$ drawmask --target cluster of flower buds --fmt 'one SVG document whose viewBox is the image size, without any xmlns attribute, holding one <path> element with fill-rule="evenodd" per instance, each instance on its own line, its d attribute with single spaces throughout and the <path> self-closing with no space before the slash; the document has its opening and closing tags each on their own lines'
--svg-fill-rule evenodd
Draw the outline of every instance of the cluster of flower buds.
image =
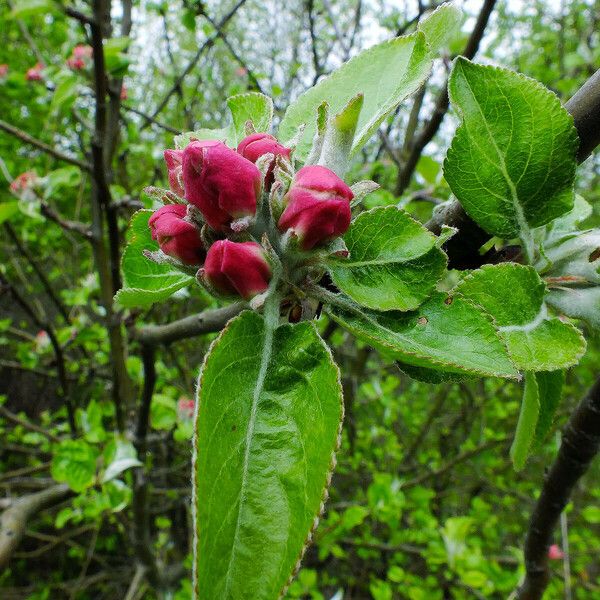
<svg viewBox="0 0 600 600">
<path fill-rule="evenodd" d="M 93 54 L 93 50 L 91 46 L 87 45 L 78 45 L 73 48 L 71 56 L 66 61 L 67 66 L 73 70 L 82 70 L 87 67 Z"/>
<path fill-rule="evenodd" d="M 171 191 L 183 203 L 169 204 L 154 213 L 149 222 L 153 237 L 164 253 L 186 265 L 201 266 L 198 276 L 206 287 L 218 294 L 239 296 L 249 299 L 268 290 L 273 271 L 273 252 L 280 254 L 289 248 L 298 255 L 318 249 L 346 232 L 350 223 L 353 192 L 334 172 L 322 166 L 306 166 L 294 173 L 291 160 L 292 150 L 280 144 L 276 138 L 266 133 L 253 133 L 241 141 L 235 150 L 219 140 L 193 140 L 182 150 L 166 150 L 164 154 Z M 264 246 L 265 233 L 270 241 Z"/>
<path fill-rule="evenodd" d="M 30 82 L 41 81 L 43 80 L 43 73 L 44 65 L 38 62 L 37 64 L 27 70 L 25 75 L 25 79 Z"/>
<path fill-rule="evenodd" d="M 10 184 L 9 189 L 14 195 L 21 198 L 25 198 L 31 195 L 35 187 L 40 181 L 40 179 L 35 171 L 26 171 L 17 176 Z"/>
</svg>

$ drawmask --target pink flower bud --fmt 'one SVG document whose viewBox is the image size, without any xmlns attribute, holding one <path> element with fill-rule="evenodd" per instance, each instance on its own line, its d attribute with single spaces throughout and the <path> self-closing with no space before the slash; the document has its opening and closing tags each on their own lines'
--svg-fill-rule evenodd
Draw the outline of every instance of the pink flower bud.
<svg viewBox="0 0 600 600">
<path fill-rule="evenodd" d="M 124 85 L 126 84 L 122 84 L 121 90 L 120 93 L 120 100 L 122 100 L 123 101 L 128 99 L 128 91 L 126 86 Z"/>
<path fill-rule="evenodd" d="M 354 195 L 351 190 L 333 171 L 321 166 L 305 166 L 297 172 L 292 183 L 289 191 L 283 199 L 286 207 L 278 222 L 278 226 L 281 231 L 291 230 L 295 233 L 302 249 L 309 250 L 316 246 L 329 241 L 345 233 L 349 226 L 351 218 L 350 203 Z"/>
<path fill-rule="evenodd" d="M 0 64 L 0 78 L 5 78 L 8 73 L 9 68 L 8 64 Z"/>
<path fill-rule="evenodd" d="M 164 205 L 152 214 L 148 223 L 152 233 L 152 238 L 158 241 L 161 250 L 166 254 L 179 260 L 185 264 L 194 265 L 201 265 L 205 255 L 205 251 L 197 228 L 190 222 L 183 220 L 187 212 L 187 206 L 178 204 Z"/>
<path fill-rule="evenodd" d="M 195 400 L 190 398 L 181 397 L 177 404 L 177 412 L 180 420 L 184 420 L 191 419 L 194 414 L 195 404 Z"/>
<path fill-rule="evenodd" d="M 183 150 L 176 150 L 168 149 L 164 151 L 164 158 L 167 166 L 169 183 L 171 190 L 181 197 L 184 197 L 183 176 L 182 170 Z"/>
<path fill-rule="evenodd" d="M 16 177 L 11 183 L 9 187 L 10 191 L 16 195 L 19 195 L 24 192 L 34 187 L 38 181 L 38 177 L 36 171 L 26 171 Z"/>
<path fill-rule="evenodd" d="M 238 146 L 237 151 L 245 158 L 255 163 L 262 156 L 269 153 L 289 159 L 292 150 L 284 146 L 279 143 L 276 138 L 266 133 L 255 133 L 243 139 Z M 268 189 L 273 182 L 273 170 L 275 166 L 275 161 L 273 161 L 268 168 L 265 178 L 265 184 Z"/>
<path fill-rule="evenodd" d="M 548 558 L 551 560 L 562 560 L 565 556 L 563 551 L 561 549 L 557 544 L 553 544 L 549 547 L 548 552 Z"/>
<path fill-rule="evenodd" d="M 204 266 L 204 275 L 208 283 L 216 290 L 227 295 L 238 294 L 247 300 L 267 290 L 271 276 L 271 268 L 260 245 L 254 242 L 237 243 L 226 239 L 215 242 L 209 249 Z"/>
<path fill-rule="evenodd" d="M 242 67 L 238 67 L 235 72 L 238 77 L 243 77 L 247 75 L 248 74 L 248 70 L 246 68 Z"/>
<path fill-rule="evenodd" d="M 45 66 L 38 62 L 35 66 L 27 70 L 25 77 L 26 81 L 40 81 L 43 79 L 42 72 Z"/>
<path fill-rule="evenodd" d="M 230 224 L 234 220 L 255 215 L 261 184 L 261 173 L 255 165 L 221 142 L 214 140 L 192 141 L 183 151 L 183 177 L 186 200 L 198 208 L 210 227 L 218 231 L 228 231 Z"/>
<path fill-rule="evenodd" d="M 68 58 L 66 62 L 67 66 L 73 70 L 81 70 L 85 68 L 85 60 L 80 58 L 71 57 L 69 58 Z"/>
<path fill-rule="evenodd" d="M 35 337 L 35 347 L 36 351 L 40 352 L 44 350 L 49 347 L 51 343 L 50 338 L 46 330 L 39 330 Z"/>
<path fill-rule="evenodd" d="M 93 54 L 93 50 L 91 46 L 87 45 L 77 45 L 73 48 L 72 55 L 75 59 L 83 59 L 83 60 L 91 58 Z"/>
</svg>

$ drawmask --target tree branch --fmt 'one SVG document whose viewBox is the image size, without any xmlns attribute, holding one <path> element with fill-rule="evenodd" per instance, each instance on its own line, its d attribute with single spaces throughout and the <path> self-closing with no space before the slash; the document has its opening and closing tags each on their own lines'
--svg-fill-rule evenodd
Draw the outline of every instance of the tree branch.
<svg viewBox="0 0 600 600">
<path fill-rule="evenodd" d="M 167 345 L 173 342 L 200 335 L 219 331 L 231 319 L 247 307 L 247 303 L 239 302 L 217 309 L 209 309 L 197 314 L 163 325 L 149 325 L 141 328 L 133 333 L 133 337 L 146 346 L 157 346 L 162 344 Z"/>
<path fill-rule="evenodd" d="M 37 513 L 45 508 L 61 501 L 71 494 L 70 488 L 64 484 L 59 484 L 39 492 L 25 496 L 14 502 L 0 517 L 0 570 L 5 567 L 16 549 L 25 532 L 28 521 Z"/>
<path fill-rule="evenodd" d="M 447 88 L 448 84 L 447 79 L 436 100 L 432 116 L 419 135 L 411 145 L 410 152 L 403 167 L 399 172 L 396 184 L 395 195 L 400 196 L 408 186 L 420 157 L 424 149 L 437 133 L 449 106 L 449 101 Z M 483 4 L 474 28 L 470 36 L 462 55 L 469 59 L 473 58 L 477 51 L 497 0 L 485 0 Z"/>
<path fill-rule="evenodd" d="M 598 379 L 572 415 L 564 431 L 561 446 L 555 461 L 547 475 L 530 520 L 525 546 L 525 563 L 526 573 L 524 581 L 516 595 L 517 600 L 541 600 L 550 579 L 551 573 L 549 566 L 548 549 L 552 541 L 552 536 L 561 514 L 568 502 L 572 491 L 579 480 L 588 469 L 593 459 L 600 449 L 600 377 Z"/>
<path fill-rule="evenodd" d="M 37 148 L 59 160 L 72 164 L 85 171 L 91 172 L 91 165 L 72 156 L 64 153 L 57 149 L 31 136 L 27 133 L 16 127 L 0 119 L 0 129 L 19 139 L 24 142 Z"/>
</svg>

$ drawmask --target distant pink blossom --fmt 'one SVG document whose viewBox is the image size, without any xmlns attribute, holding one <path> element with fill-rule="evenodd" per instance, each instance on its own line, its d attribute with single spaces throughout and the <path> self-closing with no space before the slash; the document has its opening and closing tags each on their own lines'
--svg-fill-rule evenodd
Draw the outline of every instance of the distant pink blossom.
<svg viewBox="0 0 600 600">
<path fill-rule="evenodd" d="M 191 419 L 194 414 L 195 404 L 195 400 L 190 398 L 183 397 L 179 399 L 177 407 L 178 414 L 180 419 Z"/>
<path fill-rule="evenodd" d="M 243 67 L 240 67 L 236 69 L 235 74 L 240 77 L 246 76 L 248 74 L 248 70 L 247 69 Z"/>
<path fill-rule="evenodd" d="M 8 64 L 0 64 L 0 78 L 5 78 L 8 73 L 9 68 Z"/>
<path fill-rule="evenodd" d="M 44 330 L 39 330 L 35 337 L 35 341 L 36 351 L 42 351 L 50 345 L 50 339 L 48 333 Z"/>
<path fill-rule="evenodd" d="M 121 100 L 127 100 L 128 98 L 128 92 L 127 88 L 124 83 L 121 88 L 120 97 Z"/>
<path fill-rule="evenodd" d="M 68 58 L 66 62 L 67 66 L 73 70 L 81 70 L 85 68 L 85 60 L 84 60 L 80 58 L 79 58 L 72 57 Z"/>
<path fill-rule="evenodd" d="M 28 69 L 25 75 L 25 79 L 28 81 L 42 81 L 43 77 L 42 72 L 44 68 L 43 64 L 38 62 L 36 65 Z"/>
<path fill-rule="evenodd" d="M 17 176 L 12 182 L 9 187 L 10 191 L 16 195 L 19 195 L 27 190 L 32 188 L 36 184 L 39 179 L 35 171 L 26 171 Z"/>
<path fill-rule="evenodd" d="M 554 544 L 549 547 L 548 552 L 548 558 L 551 560 L 559 560 L 563 559 L 565 555 L 561 548 L 556 544 Z"/>
<path fill-rule="evenodd" d="M 91 58 L 93 54 L 93 50 L 91 46 L 87 45 L 78 45 L 73 48 L 72 56 L 77 59 L 87 59 Z"/>
</svg>

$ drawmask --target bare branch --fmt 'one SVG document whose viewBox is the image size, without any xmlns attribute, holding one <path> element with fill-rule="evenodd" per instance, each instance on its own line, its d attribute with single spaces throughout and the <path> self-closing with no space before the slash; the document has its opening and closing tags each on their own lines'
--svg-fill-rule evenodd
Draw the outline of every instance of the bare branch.
<svg viewBox="0 0 600 600">
<path fill-rule="evenodd" d="M 76 166 L 85 171 L 91 171 L 91 165 L 77 158 L 67 154 L 31 136 L 27 133 L 16 127 L 0 119 L 0 130 L 4 130 L 4 131 L 26 143 L 31 145 L 56 158 L 63 161 Z"/>
</svg>

